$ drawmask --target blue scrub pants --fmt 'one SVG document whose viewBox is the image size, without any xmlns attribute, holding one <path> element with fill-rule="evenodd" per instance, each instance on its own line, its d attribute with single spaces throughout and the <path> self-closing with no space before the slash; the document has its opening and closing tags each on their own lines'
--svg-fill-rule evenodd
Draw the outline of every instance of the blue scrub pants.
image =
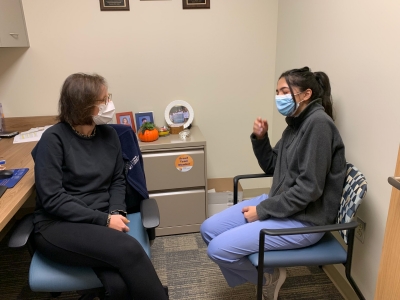
<svg viewBox="0 0 400 300">
<path fill-rule="evenodd" d="M 256 206 L 262 201 L 268 201 L 268 195 L 264 194 L 255 198 L 241 202 L 205 220 L 201 226 L 200 231 L 203 239 L 208 246 L 207 252 L 209 257 L 219 266 L 229 286 L 232 287 L 248 282 L 257 284 L 257 271 L 247 257 L 248 255 L 258 252 L 259 242 L 259 233 L 262 228 L 274 229 L 297 228 L 313 226 L 313 224 L 308 222 L 302 222 L 288 218 L 272 218 L 265 220 L 248 223 L 242 212 L 242 208 L 248 206 Z M 266 236 L 265 243 L 265 250 L 277 250 L 301 248 L 311 245 L 319 241 L 322 237 L 324 233 L 314 233 L 310 234 L 306 234 L 279 236 Z M 272 273 L 273 269 L 269 268 L 264 271 Z"/>
</svg>

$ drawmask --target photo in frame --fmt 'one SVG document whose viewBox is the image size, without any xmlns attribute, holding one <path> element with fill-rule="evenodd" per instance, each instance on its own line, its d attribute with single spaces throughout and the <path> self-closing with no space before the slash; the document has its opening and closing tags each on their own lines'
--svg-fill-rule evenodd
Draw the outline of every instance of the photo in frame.
<svg viewBox="0 0 400 300">
<path fill-rule="evenodd" d="M 116 118 L 117 124 L 121 124 L 129 126 L 131 126 L 134 132 L 136 133 L 136 129 L 134 121 L 132 112 L 124 112 L 120 113 L 116 113 Z"/>
<path fill-rule="evenodd" d="M 123 10 L 128 11 L 130 10 L 129 5 L 129 0 L 99 0 L 100 2 L 100 10 L 103 11 L 116 11 Z"/>
<path fill-rule="evenodd" d="M 183 9 L 199 9 L 203 8 L 208 9 L 210 8 L 210 1 L 212 0 L 182 0 L 183 2 Z"/>
<path fill-rule="evenodd" d="M 154 121 L 153 112 L 151 111 L 149 112 L 141 112 L 135 113 L 135 117 L 136 125 L 137 129 L 140 130 L 139 129 L 143 123 L 147 122 L 151 122 L 154 123 Z"/>
<path fill-rule="evenodd" d="M 190 104 L 185 101 L 181 100 L 174 100 L 166 107 L 164 117 L 165 115 L 165 120 L 168 125 L 171 126 L 183 125 L 185 129 L 190 129 L 192 123 L 194 118 L 194 111 Z"/>
</svg>

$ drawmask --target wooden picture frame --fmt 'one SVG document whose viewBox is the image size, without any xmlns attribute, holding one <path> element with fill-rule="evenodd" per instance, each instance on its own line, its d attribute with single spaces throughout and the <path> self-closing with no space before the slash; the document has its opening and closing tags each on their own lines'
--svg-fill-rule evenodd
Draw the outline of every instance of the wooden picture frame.
<svg viewBox="0 0 400 300">
<path fill-rule="evenodd" d="M 183 2 L 183 9 L 199 9 L 203 8 L 206 9 L 210 9 L 210 0 L 182 0 Z"/>
<path fill-rule="evenodd" d="M 99 0 L 100 2 L 100 10 L 103 11 L 121 11 L 121 10 L 125 11 L 129 11 L 130 9 L 129 4 L 129 0 Z"/>
<path fill-rule="evenodd" d="M 129 126 L 131 126 L 134 132 L 136 133 L 136 129 L 132 112 L 123 112 L 121 113 L 116 113 L 116 118 L 117 124 L 123 124 Z"/>
<path fill-rule="evenodd" d="M 135 113 L 135 119 L 137 130 L 139 130 L 142 124 L 142 123 L 146 122 L 150 122 L 154 123 L 154 121 L 153 112 L 151 111 L 147 112 L 141 112 Z"/>
</svg>

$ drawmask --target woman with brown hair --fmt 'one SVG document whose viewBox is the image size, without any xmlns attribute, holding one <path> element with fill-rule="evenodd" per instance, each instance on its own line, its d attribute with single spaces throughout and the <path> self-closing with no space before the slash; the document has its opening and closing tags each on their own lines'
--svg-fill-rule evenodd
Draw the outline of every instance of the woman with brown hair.
<svg viewBox="0 0 400 300">
<path fill-rule="evenodd" d="M 35 164 L 35 180 L 37 195 L 34 217 L 35 231 L 35 241 L 38 251 L 54 261 L 70 265 L 92 267 L 104 286 L 106 292 L 105 299 L 168 299 L 166 294 L 150 260 L 140 244 L 126 233 L 130 229 L 125 225 L 129 222 L 126 217 L 124 165 L 118 137 L 114 129 L 104 124 L 112 120 L 115 108 L 110 98 L 105 79 L 99 75 L 73 74 L 66 79 L 61 90 L 59 105 L 59 122 L 45 131 L 32 153 Z"/>
</svg>

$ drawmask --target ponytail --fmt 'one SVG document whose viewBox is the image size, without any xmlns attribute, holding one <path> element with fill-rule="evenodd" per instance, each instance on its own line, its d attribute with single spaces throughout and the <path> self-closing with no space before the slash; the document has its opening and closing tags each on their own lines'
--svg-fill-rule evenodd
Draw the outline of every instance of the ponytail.
<svg viewBox="0 0 400 300">
<path fill-rule="evenodd" d="M 326 73 L 322 72 L 314 72 L 315 77 L 321 88 L 320 98 L 322 99 L 322 104 L 324 108 L 326 113 L 334 120 L 333 114 L 333 110 L 332 105 L 333 107 L 331 92 L 331 88 L 329 78 Z"/>
<path fill-rule="evenodd" d="M 322 72 L 312 72 L 308 67 L 304 67 L 300 69 L 295 69 L 287 71 L 281 74 L 280 78 L 284 77 L 293 96 L 292 86 L 295 86 L 299 88 L 301 92 L 305 91 L 307 89 L 312 89 L 312 95 L 309 101 L 312 101 L 318 98 L 322 98 L 322 105 L 324 108 L 326 113 L 334 120 L 333 115 L 333 104 L 331 94 L 331 88 L 329 79 L 326 73 Z"/>
</svg>

